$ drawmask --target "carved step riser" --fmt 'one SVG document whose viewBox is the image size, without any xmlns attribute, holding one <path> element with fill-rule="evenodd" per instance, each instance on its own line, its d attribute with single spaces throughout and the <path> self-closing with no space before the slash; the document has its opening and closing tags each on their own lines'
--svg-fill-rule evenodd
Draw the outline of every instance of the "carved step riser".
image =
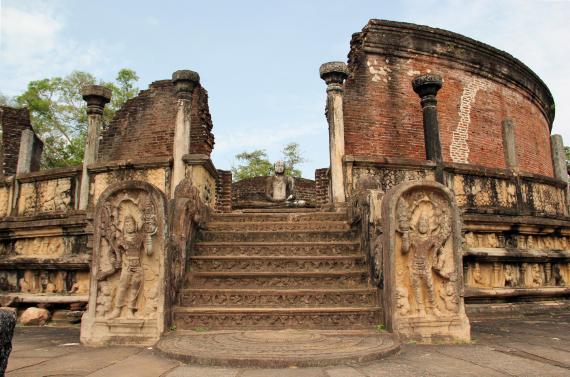
<svg viewBox="0 0 570 377">
<path fill-rule="evenodd" d="M 286 272 L 326 272 L 349 271 L 355 271 L 362 270 L 366 263 L 361 259 L 349 259 L 347 260 L 318 260 L 314 261 L 292 260 L 287 261 L 279 260 L 247 260 L 243 261 L 221 260 L 190 260 L 190 272 Z"/>
<path fill-rule="evenodd" d="M 233 231 L 243 231 L 247 232 L 264 231 L 271 231 L 282 232 L 303 230 L 308 231 L 345 231 L 351 229 L 345 222 L 315 222 L 289 223 L 285 222 L 279 223 L 267 223 L 263 222 L 247 223 L 214 222 L 212 222 L 207 225 L 208 230 Z"/>
<path fill-rule="evenodd" d="M 356 239 L 354 231 L 338 232 L 265 232 L 215 232 L 205 231 L 200 234 L 200 240 L 210 242 L 307 242 L 311 241 L 315 242 L 324 241 L 347 241 Z"/>
<path fill-rule="evenodd" d="M 244 214 L 236 215 L 234 214 L 230 215 L 226 214 L 220 215 L 215 215 L 212 217 L 212 221 L 221 222 L 233 222 L 237 223 L 242 222 L 299 222 L 322 221 L 347 221 L 347 215 L 342 213 L 307 213 L 305 214 L 270 214 L 272 215 L 265 214 L 261 215 L 257 214 Z"/>
<path fill-rule="evenodd" d="M 192 292 L 190 293 L 182 293 L 180 299 L 180 305 L 184 307 L 221 307 L 292 308 L 336 307 L 350 306 L 353 307 L 372 307 L 377 306 L 376 296 L 373 292 L 367 293 L 316 293 L 298 294 L 294 293 L 274 294 L 261 294 L 233 292 L 231 293 L 220 293 L 214 292 L 198 293 Z"/>
<path fill-rule="evenodd" d="M 329 245 L 313 245 L 293 246 L 283 245 L 261 246 L 247 246 L 235 245 L 219 246 L 196 244 L 194 248 L 194 255 L 199 256 L 337 256 L 360 255 L 360 244 L 348 245 L 331 244 Z"/>
<path fill-rule="evenodd" d="M 234 289 L 238 288 L 245 289 L 355 289 L 368 287 L 367 277 L 363 273 L 362 276 L 315 277 L 217 277 L 200 277 L 192 276 L 186 286 L 187 288 L 218 289 Z"/>
<path fill-rule="evenodd" d="M 363 313 L 359 312 L 350 313 L 321 313 L 299 314 L 260 314 L 242 313 L 236 314 L 232 313 L 200 314 L 194 314 L 179 312 L 174 313 L 175 322 L 177 329 L 185 330 L 206 329 L 229 329 L 236 328 L 243 329 L 252 328 L 256 329 L 279 328 L 293 328 L 314 329 L 339 328 L 346 329 L 369 328 L 382 322 L 380 321 L 381 311 L 373 311 Z"/>
</svg>

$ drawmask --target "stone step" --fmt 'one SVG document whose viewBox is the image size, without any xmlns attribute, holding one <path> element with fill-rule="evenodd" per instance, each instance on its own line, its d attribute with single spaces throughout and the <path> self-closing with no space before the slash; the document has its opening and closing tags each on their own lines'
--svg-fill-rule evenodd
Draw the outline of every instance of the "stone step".
<svg viewBox="0 0 570 377">
<path fill-rule="evenodd" d="M 326 288 L 331 289 L 345 289 L 368 288 L 368 271 L 364 269 L 359 271 L 314 272 L 288 272 L 284 273 L 278 272 L 196 272 L 188 274 L 187 283 L 186 287 L 207 288 L 218 288 L 233 289 L 237 288 L 246 289 L 250 289 L 254 288 L 259 289 L 267 288 L 274 289 Z"/>
<path fill-rule="evenodd" d="M 300 213 L 294 212 L 280 213 L 276 213 L 237 213 L 213 214 L 211 220 L 214 222 L 228 222 L 232 223 L 241 222 L 298 222 L 321 221 L 346 221 L 347 217 L 346 213 L 328 212 L 304 212 Z"/>
<path fill-rule="evenodd" d="M 356 307 L 290 308 L 226 308 L 222 309 L 218 307 L 176 307 L 173 311 L 174 321 L 177 329 L 188 330 L 229 329 L 235 328 L 244 329 L 291 328 L 316 329 L 339 328 L 344 329 L 371 328 L 381 322 L 381 307 Z"/>
<path fill-rule="evenodd" d="M 228 231 L 251 232 L 267 231 L 278 232 L 287 232 L 304 230 L 305 231 L 343 231 L 350 230 L 350 226 L 345 221 L 311 221 L 295 222 L 275 221 L 259 222 L 261 221 L 251 222 L 238 222 L 214 221 L 207 224 L 207 229 L 211 231 Z"/>
<path fill-rule="evenodd" d="M 282 232 L 269 230 L 267 231 L 254 231 L 250 232 L 228 231 L 204 231 L 199 233 L 199 240 L 204 241 L 231 242 L 256 242 L 260 241 L 269 242 L 291 242 L 314 241 L 339 241 L 354 240 L 356 236 L 355 230 L 345 231 L 330 231 L 326 230 L 314 231 L 287 231 Z"/>
<path fill-rule="evenodd" d="M 181 307 L 254 307 L 258 308 L 265 307 L 285 307 L 289 308 L 300 307 L 339 307 L 343 306 L 366 307 L 376 306 L 378 302 L 376 289 L 371 288 L 351 289 L 342 290 L 320 289 L 279 290 L 271 289 L 264 290 L 254 289 L 184 289 L 179 294 L 179 301 Z"/>
<path fill-rule="evenodd" d="M 292 256 L 275 257 L 271 256 L 257 257 L 244 256 L 232 257 L 206 256 L 193 256 L 189 262 L 189 272 L 220 272 L 224 271 L 231 272 L 257 272 L 261 271 L 274 272 L 323 272 L 346 271 L 353 271 L 362 270 L 365 266 L 364 258 L 361 256 L 328 256 L 324 257 L 320 256 L 308 256 L 302 257 Z"/>
<path fill-rule="evenodd" d="M 194 255 L 199 256 L 205 255 L 212 256 L 315 256 L 354 255 L 361 256 L 359 241 L 320 241 L 318 242 L 283 242 L 279 243 L 271 242 L 242 242 L 238 243 L 228 242 L 198 242 L 194 244 L 193 251 Z"/>
<path fill-rule="evenodd" d="M 194 365 L 251 368 L 285 368 L 285 373 L 260 373 L 252 372 L 257 375 L 320 376 L 325 374 L 313 373 L 309 370 L 297 372 L 293 367 L 321 367 L 339 365 L 361 364 L 393 355 L 399 350 L 399 343 L 395 336 L 386 332 L 379 332 L 374 329 L 352 330 L 338 329 L 326 330 L 284 329 L 278 330 L 265 330 L 241 331 L 237 330 L 201 331 L 178 330 L 165 335 L 156 345 L 157 350 L 168 357 Z M 363 376 L 352 369 L 345 369 L 334 376 Z M 217 376 L 228 375 L 224 370 L 208 369 Z M 388 372 L 381 375 L 391 375 Z"/>
</svg>

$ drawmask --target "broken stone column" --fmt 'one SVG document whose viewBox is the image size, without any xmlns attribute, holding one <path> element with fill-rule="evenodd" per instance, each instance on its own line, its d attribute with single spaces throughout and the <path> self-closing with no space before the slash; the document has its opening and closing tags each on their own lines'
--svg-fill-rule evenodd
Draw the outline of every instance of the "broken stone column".
<svg viewBox="0 0 570 377">
<path fill-rule="evenodd" d="M 331 180 L 332 202 L 336 205 L 346 203 L 344 180 L 343 164 L 344 150 L 344 132 L 343 109 L 343 82 L 348 76 L 348 69 L 345 63 L 341 62 L 329 62 L 320 66 L 320 77 L 327 83 L 327 97 L 326 114 L 329 127 L 329 141 Z"/>
<path fill-rule="evenodd" d="M 185 164 L 183 160 L 183 156 L 190 153 L 191 112 L 192 96 L 195 87 L 199 84 L 200 78 L 198 73 L 190 70 L 180 70 L 173 73 L 172 80 L 175 86 L 178 100 L 177 107 L 177 113 L 175 127 L 175 133 L 173 145 L 173 165 L 171 185 L 171 197 L 174 197 L 174 193 L 177 186 L 185 177 Z"/>
<path fill-rule="evenodd" d="M 556 178 L 563 181 L 568 182 L 568 172 L 567 168 L 566 155 L 564 147 L 563 140 L 561 135 L 556 134 L 551 136 L 551 148 L 552 158 L 553 162 L 554 174 Z"/>
<path fill-rule="evenodd" d="M 436 97 L 437 93 L 442 86 L 443 81 L 441 76 L 433 74 L 427 74 L 416 77 L 412 82 L 413 90 L 420 96 L 423 113 L 424 141 L 425 141 L 426 159 L 436 162 L 436 180 L 443 184 L 443 162 L 441 144 L 439 132 L 439 125 L 437 111 L 437 101 Z"/>
<path fill-rule="evenodd" d="M 89 183 L 88 166 L 96 162 L 99 146 L 99 141 L 103 120 L 102 118 L 105 105 L 110 102 L 111 96 L 111 90 L 105 87 L 98 85 L 88 85 L 83 88 L 81 93 L 84 99 L 87 103 L 88 127 L 84 153 L 83 168 L 80 190 L 79 203 L 79 209 L 87 209 L 89 191 Z"/>
<path fill-rule="evenodd" d="M 507 168 L 514 170 L 518 170 L 518 166 L 516 153 L 515 134 L 514 125 L 511 119 L 505 118 L 502 122 L 503 145 L 505 161 Z"/>
<path fill-rule="evenodd" d="M 551 150 L 553 165 L 554 174 L 555 178 L 568 183 L 569 179 L 567 163 L 566 154 L 562 137 L 561 135 L 556 134 L 551 136 Z M 570 200 L 570 196 L 569 187 L 567 186 L 565 190 L 566 204 L 566 213 L 570 212 L 569 204 Z"/>
<path fill-rule="evenodd" d="M 34 149 L 34 132 L 30 129 L 22 129 L 20 144 L 16 174 L 24 173 L 28 173 L 31 171 L 32 161 Z"/>
</svg>

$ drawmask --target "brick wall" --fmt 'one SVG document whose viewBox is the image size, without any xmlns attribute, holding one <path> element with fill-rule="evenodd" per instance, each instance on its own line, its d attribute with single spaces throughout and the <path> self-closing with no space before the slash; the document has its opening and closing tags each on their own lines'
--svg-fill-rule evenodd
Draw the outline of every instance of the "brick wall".
<svg viewBox="0 0 570 377">
<path fill-rule="evenodd" d="M 240 203 L 253 200 L 254 201 L 259 200 L 263 201 L 267 200 L 265 191 L 267 183 L 271 177 L 264 176 L 260 176 L 241 180 L 232 184 L 232 207 L 236 208 L 240 206 Z M 299 200 L 303 200 L 312 205 L 315 203 L 315 183 L 313 180 L 302 178 L 294 178 L 296 197 Z"/>
<path fill-rule="evenodd" d="M 232 208 L 232 175 L 231 171 L 228 171 L 217 169 L 218 177 L 216 184 L 216 209 L 221 212 L 231 212 Z"/>
<path fill-rule="evenodd" d="M 362 31 L 353 36 L 349 58 L 350 77 L 346 80 L 344 103 L 345 148 L 347 155 L 379 157 L 399 157 L 425 159 L 424 141 L 420 98 L 412 91 L 411 81 L 415 76 L 429 72 L 441 74 L 445 82 L 437 97 L 443 158 L 446 162 L 464 163 L 496 168 L 506 168 L 503 150 L 501 122 L 506 116 L 514 120 L 518 163 L 522 171 L 549 176 L 553 175 L 550 147 L 550 127 L 553 117 L 552 108 L 553 102 L 549 90 L 531 70 L 506 53 L 453 33 L 409 24 L 372 20 Z"/>
<path fill-rule="evenodd" d="M 124 106 L 118 111 L 109 125 L 103 130 L 99 150 L 99 161 L 107 161 L 172 156 L 172 150 L 177 110 L 177 100 L 174 86 L 170 80 L 160 80 L 152 83 L 148 90 L 141 91 L 138 96 L 126 102 Z M 212 123 L 208 105 L 208 95 L 206 90 L 199 85 L 195 90 L 192 100 L 190 152 L 204 154 L 210 156 L 214 143 L 214 137 L 212 133 Z"/>
<path fill-rule="evenodd" d="M 315 170 L 315 203 L 317 206 L 321 206 L 325 205 L 329 203 L 329 168 L 321 168 Z"/>
<path fill-rule="evenodd" d="M 31 125 L 29 111 L 27 108 L 15 108 L 4 106 L 0 106 L 0 124 L 2 128 L 2 152 L 0 155 L 2 168 L 0 173 L 5 176 L 12 175 L 16 173 L 22 131 L 25 129 L 33 129 Z M 33 172 L 40 169 L 40 163 L 43 146 L 43 142 L 34 134 L 34 144 L 32 154 L 31 166 L 30 171 Z"/>
</svg>

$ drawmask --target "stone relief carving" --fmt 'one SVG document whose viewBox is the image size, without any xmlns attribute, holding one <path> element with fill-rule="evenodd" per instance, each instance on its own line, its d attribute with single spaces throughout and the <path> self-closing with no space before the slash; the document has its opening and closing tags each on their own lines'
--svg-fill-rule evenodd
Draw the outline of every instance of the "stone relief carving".
<svg viewBox="0 0 570 377">
<path fill-rule="evenodd" d="M 451 234 L 451 229 L 449 211 L 446 207 L 434 194 L 418 192 L 408 199 L 400 198 L 397 208 L 398 227 L 397 231 L 401 234 L 401 253 L 408 258 L 408 267 L 409 283 L 402 282 L 404 286 L 409 284 L 414 298 L 413 305 L 418 316 L 434 315 L 438 316 L 442 314 L 436 298 L 435 285 L 434 287 L 435 274 L 439 275 L 444 286 L 452 277 L 454 268 L 452 259 L 445 253 L 444 246 Z"/>
<path fill-rule="evenodd" d="M 438 183 L 429 181 L 401 183 L 386 193 L 382 202 L 382 225 L 383 230 L 384 274 L 383 294 L 387 328 L 405 338 L 429 342 L 436 338 L 441 340 L 470 339 L 470 325 L 465 313 L 463 294 L 463 271 L 459 211 L 453 200 L 454 196 L 449 189 Z"/>
<path fill-rule="evenodd" d="M 152 257 L 153 236 L 157 233 L 156 209 L 148 195 L 139 195 L 136 199 L 125 192 L 118 203 L 106 202 L 101 213 L 99 228 L 101 239 L 107 246 L 106 261 L 101 261 L 100 267 L 107 265 L 107 269 L 101 269 L 97 275 L 97 280 L 101 282 L 118 273 L 120 279 L 116 282 L 113 309 L 105 318 L 112 319 L 120 317 L 123 313 L 123 307 L 127 308 L 126 314 L 127 318 L 134 318 L 140 306 L 138 302 L 144 280 L 143 261 L 143 256 Z M 100 310 L 99 312 L 106 313 L 107 311 Z"/>
<path fill-rule="evenodd" d="M 556 262 L 547 262 L 543 261 L 539 263 L 517 262 L 467 262 L 468 277 L 466 280 L 466 286 L 476 288 L 532 288 L 555 287 L 562 287 L 567 286 L 567 277 L 570 276 L 570 263 L 564 261 Z"/>
<path fill-rule="evenodd" d="M 94 248 L 92 272 L 88 310 L 82 319 L 81 341 L 90 344 L 103 344 L 117 337 L 129 337 L 124 341 L 142 344 L 150 344 L 156 340 L 164 328 L 164 285 L 160 283 L 166 278 L 165 269 L 166 258 L 165 249 L 165 239 L 167 232 L 165 225 L 165 195 L 149 183 L 137 181 L 127 181 L 113 185 L 103 192 L 99 198 L 94 219 Z"/>
<path fill-rule="evenodd" d="M 20 197 L 19 213 L 25 215 L 33 215 L 38 213 L 67 211 L 71 209 L 72 197 L 72 185 L 71 178 L 63 178 L 58 179 L 33 183 L 24 183 L 20 190 Z"/>
</svg>

